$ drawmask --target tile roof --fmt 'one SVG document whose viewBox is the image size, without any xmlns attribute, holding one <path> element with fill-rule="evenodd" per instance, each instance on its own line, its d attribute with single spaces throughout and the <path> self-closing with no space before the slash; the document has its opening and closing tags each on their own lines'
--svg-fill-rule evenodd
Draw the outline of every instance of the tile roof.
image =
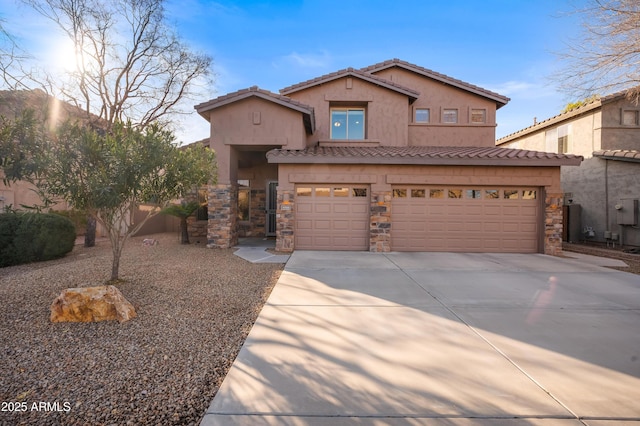
<svg viewBox="0 0 640 426">
<path fill-rule="evenodd" d="M 387 146 L 369 147 L 347 146 L 315 146 L 300 150 L 273 149 L 267 153 L 267 158 L 270 163 L 327 163 L 350 164 L 392 164 L 453 165 L 497 165 L 520 166 L 546 166 L 579 165 L 584 157 L 568 154 L 559 154 L 526 150 L 494 147 L 450 147 L 416 146 L 401 147 Z"/>
<path fill-rule="evenodd" d="M 305 115 L 305 125 L 310 133 L 315 132 L 315 119 L 313 107 L 287 97 L 267 90 L 261 89 L 257 86 L 252 87 L 232 92 L 197 105 L 194 107 L 198 113 L 208 120 L 208 118 L 204 113 L 209 111 L 249 97 L 258 97 L 273 102 L 300 112 Z"/>
<path fill-rule="evenodd" d="M 324 83 L 348 76 L 355 77 L 404 94 L 415 100 L 420 94 L 419 92 L 407 87 L 362 71 L 352 68 L 347 68 L 331 73 L 286 87 L 280 90 L 281 95 L 286 95 Z"/>
<path fill-rule="evenodd" d="M 600 150 L 593 152 L 593 156 L 607 159 L 625 161 L 636 162 L 640 162 L 640 151 L 634 150 L 626 150 L 616 149 L 614 150 Z"/>
<path fill-rule="evenodd" d="M 194 108 L 200 113 L 228 104 L 247 97 L 256 96 L 288 106 L 295 109 L 301 110 L 301 112 L 313 113 L 313 107 L 302 103 L 285 96 L 262 89 L 257 86 L 252 86 L 252 87 L 232 92 L 197 105 Z"/>
<path fill-rule="evenodd" d="M 392 67 L 400 67 L 435 80 L 442 82 L 485 97 L 495 101 L 499 104 L 498 108 L 507 104 L 511 99 L 497 93 L 469 83 L 465 82 L 417 65 L 395 58 L 395 59 L 384 61 L 361 69 L 361 71 L 368 73 L 374 73 Z"/>
</svg>

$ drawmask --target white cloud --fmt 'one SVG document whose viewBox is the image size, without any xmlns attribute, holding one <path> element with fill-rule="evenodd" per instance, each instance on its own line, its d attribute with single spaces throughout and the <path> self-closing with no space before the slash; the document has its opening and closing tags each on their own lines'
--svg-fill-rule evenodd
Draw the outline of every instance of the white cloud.
<svg viewBox="0 0 640 426">
<path fill-rule="evenodd" d="M 291 54 L 287 55 L 276 61 L 276 65 L 281 62 L 303 68 L 326 68 L 330 66 L 332 62 L 332 56 L 326 51 L 324 50 L 319 53 L 305 53 L 301 54 L 297 52 L 292 52 Z"/>
</svg>

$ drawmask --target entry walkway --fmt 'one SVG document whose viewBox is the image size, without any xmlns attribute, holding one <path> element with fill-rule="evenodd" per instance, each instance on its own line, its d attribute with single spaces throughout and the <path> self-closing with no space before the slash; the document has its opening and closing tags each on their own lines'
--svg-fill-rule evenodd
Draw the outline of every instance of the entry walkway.
<svg viewBox="0 0 640 426">
<path fill-rule="evenodd" d="M 223 425 L 505 425 L 616 426 L 640 423 L 640 276 L 603 268 L 589 263 L 534 254 L 373 253 L 296 251 L 291 257 L 231 369 L 201 422 L 202 426 Z"/>
<path fill-rule="evenodd" d="M 270 253 L 267 249 L 275 249 L 275 239 L 271 238 L 241 238 L 236 248 L 237 250 L 233 254 L 253 263 L 286 263 L 289 259 L 291 255 L 283 254 L 278 254 Z"/>
</svg>

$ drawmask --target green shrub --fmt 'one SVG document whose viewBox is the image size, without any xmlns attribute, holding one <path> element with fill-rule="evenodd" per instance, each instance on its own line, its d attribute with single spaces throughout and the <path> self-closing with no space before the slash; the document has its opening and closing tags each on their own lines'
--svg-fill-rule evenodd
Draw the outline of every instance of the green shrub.
<svg viewBox="0 0 640 426">
<path fill-rule="evenodd" d="M 77 235 L 84 235 L 86 231 L 87 221 L 87 213 L 83 211 L 73 209 L 71 210 L 50 210 L 49 212 L 63 216 L 69 218 L 73 223 L 76 229 Z"/>
<path fill-rule="evenodd" d="M 62 257 L 73 249 L 76 236 L 75 228 L 71 220 L 56 214 L 22 213 L 6 213 L 0 215 L 0 267 L 2 267 L 31 262 L 49 260 Z"/>
</svg>

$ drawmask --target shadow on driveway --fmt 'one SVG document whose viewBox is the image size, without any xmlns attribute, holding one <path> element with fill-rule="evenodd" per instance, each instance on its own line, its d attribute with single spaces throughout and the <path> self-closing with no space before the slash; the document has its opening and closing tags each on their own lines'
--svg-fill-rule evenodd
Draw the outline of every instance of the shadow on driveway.
<svg viewBox="0 0 640 426">
<path fill-rule="evenodd" d="M 329 425 L 338 424 L 429 424 L 442 425 L 495 424 L 549 425 L 606 425 L 608 420 L 640 421 L 640 280 L 638 276 L 565 259 L 539 255 L 422 253 L 365 253 L 295 251 L 203 420 L 202 425 L 251 424 Z"/>
</svg>

